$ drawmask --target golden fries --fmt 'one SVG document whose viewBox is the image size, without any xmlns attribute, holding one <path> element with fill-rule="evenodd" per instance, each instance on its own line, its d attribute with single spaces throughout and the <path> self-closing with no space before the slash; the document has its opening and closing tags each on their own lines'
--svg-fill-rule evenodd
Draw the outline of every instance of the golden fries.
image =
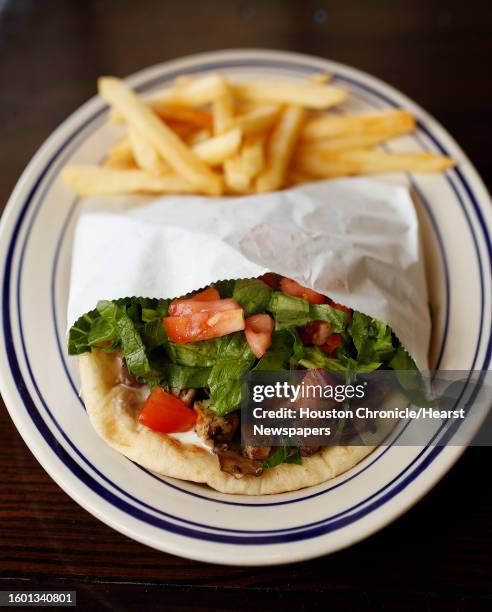
<svg viewBox="0 0 492 612">
<path fill-rule="evenodd" d="M 212 108 L 213 126 L 214 134 L 218 135 L 222 134 L 234 126 L 234 100 L 232 92 L 225 79 L 223 79 L 223 93 L 212 102 Z"/>
<path fill-rule="evenodd" d="M 264 138 L 260 135 L 254 135 L 246 138 L 238 156 L 229 159 L 224 162 L 224 172 L 227 187 L 233 192 L 243 193 L 249 190 L 252 180 L 263 170 L 265 161 L 264 156 Z"/>
<path fill-rule="evenodd" d="M 88 165 L 74 165 L 64 169 L 62 174 L 65 182 L 80 196 L 108 195 L 138 193 L 194 193 L 194 188 L 179 176 L 173 173 L 162 177 L 157 177 L 140 170 L 120 170 Z"/>
<path fill-rule="evenodd" d="M 201 142 L 193 146 L 193 151 L 197 157 L 210 166 L 215 166 L 220 164 L 234 155 L 238 151 L 242 137 L 241 129 L 235 128 L 220 135 Z"/>
<path fill-rule="evenodd" d="M 396 135 L 402 133 L 410 131 L 415 128 L 415 120 L 409 112 L 402 110 L 394 110 L 376 113 L 356 115 L 337 115 L 329 114 L 311 119 L 307 121 L 300 137 L 302 141 L 316 141 L 354 135 L 363 135 L 371 133 L 392 132 Z"/>
<path fill-rule="evenodd" d="M 158 98 L 144 101 L 159 117 L 168 124 L 185 124 L 194 128 L 210 128 L 212 125 L 212 116 L 210 112 L 204 110 L 182 105 L 170 104 L 165 100 Z M 113 110 L 110 114 L 110 120 L 114 123 L 122 123 L 124 119 L 123 115 L 118 110 Z"/>
<path fill-rule="evenodd" d="M 282 186 L 295 144 L 301 128 L 304 117 L 304 111 L 302 107 L 296 106 L 289 106 L 284 110 L 267 143 L 266 162 L 266 166 L 264 170 L 256 179 L 256 190 L 260 193 L 277 189 Z"/>
<path fill-rule="evenodd" d="M 240 83 L 236 83 L 232 86 L 234 93 L 238 98 L 247 100 L 276 102 L 282 104 L 298 105 L 314 109 L 325 109 L 338 104 L 346 100 L 348 96 L 346 91 L 337 87 L 310 82 L 305 82 L 265 80 L 253 80 Z"/>
<path fill-rule="evenodd" d="M 316 153 L 303 156 L 295 160 L 293 167 L 295 171 L 319 178 L 330 178 L 360 174 L 368 174 L 390 172 L 421 172 L 428 173 L 444 171 L 454 165 L 454 161 L 448 157 L 431 153 L 389 153 L 377 150 L 365 150 L 344 151 L 329 155 L 320 155 Z"/>
<path fill-rule="evenodd" d="M 132 148 L 129 139 L 125 137 L 116 143 L 110 150 L 104 162 L 104 167 L 119 169 L 127 169 L 136 167 L 136 163 L 133 154 Z"/>
<path fill-rule="evenodd" d="M 118 79 L 106 76 L 99 80 L 99 92 L 110 106 L 110 119 L 120 125 L 126 134 L 110 149 L 102 167 L 78 166 L 65 169 L 64 179 L 80 195 L 128 193 L 199 193 L 207 195 L 261 193 L 319 179 L 384 172 L 441 172 L 455 164 L 449 157 L 430 153 L 387 153 L 374 147 L 415 129 L 415 120 L 411 113 L 400 108 L 357 115 L 322 112 L 345 101 L 348 95 L 346 91 L 330 83 L 331 76 L 320 72 L 303 81 L 267 79 L 253 79 L 235 82 L 220 74 L 178 77 L 172 86 L 144 101 Z"/>
<path fill-rule="evenodd" d="M 160 176 L 171 172 L 169 165 L 160 158 L 156 149 L 146 140 L 139 133 L 131 124 L 128 128 L 128 133 L 129 141 L 136 164 L 141 169 L 155 176 Z"/>
<path fill-rule="evenodd" d="M 173 87 L 166 90 L 154 98 L 162 103 L 190 106 L 200 106 L 208 104 L 221 97 L 227 94 L 227 83 L 222 75 L 218 74 L 212 74 L 201 77 L 187 80 L 179 82 Z"/>
<path fill-rule="evenodd" d="M 249 111 L 235 117 L 234 124 L 241 129 L 244 135 L 267 131 L 271 128 L 278 116 L 280 109 L 279 105 L 265 105 L 254 108 Z"/>
<path fill-rule="evenodd" d="M 187 182 L 194 186 L 197 191 L 212 195 L 219 195 L 223 189 L 221 177 L 213 173 L 169 127 L 164 123 L 129 89 L 118 79 L 109 77 L 99 79 L 99 91 L 103 98 L 121 112 L 127 122 L 135 127 L 142 136 L 154 146 L 164 160 Z"/>
<path fill-rule="evenodd" d="M 413 125 L 395 124 L 384 129 L 350 134 L 329 138 L 323 140 L 301 141 L 297 148 L 296 155 L 302 156 L 303 155 L 313 153 L 323 154 L 346 150 L 353 150 L 373 147 L 387 141 L 413 129 Z"/>
</svg>

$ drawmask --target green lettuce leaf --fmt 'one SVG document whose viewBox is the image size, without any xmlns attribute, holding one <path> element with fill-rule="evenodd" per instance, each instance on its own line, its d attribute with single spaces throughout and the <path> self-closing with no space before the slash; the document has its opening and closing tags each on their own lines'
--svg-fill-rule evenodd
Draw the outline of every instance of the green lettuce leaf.
<svg viewBox="0 0 492 612">
<path fill-rule="evenodd" d="M 290 327 L 299 327 L 315 320 L 321 320 L 329 322 L 333 333 L 342 333 L 348 324 L 348 314 L 330 306 L 329 304 L 311 304 L 305 299 L 288 295 L 277 291 L 272 293 L 270 301 L 267 308 L 274 316 L 276 325 L 275 330 L 281 330 Z"/>
<path fill-rule="evenodd" d="M 77 355 L 91 350 L 91 346 L 89 334 L 93 326 L 99 318 L 97 311 L 94 310 L 82 316 L 81 316 L 69 330 L 68 347 L 68 351 L 69 355 Z"/>
<path fill-rule="evenodd" d="M 146 322 L 140 329 L 141 336 L 147 350 L 150 351 L 159 346 L 166 346 L 168 341 L 166 332 L 161 317 Z"/>
<path fill-rule="evenodd" d="M 381 366 L 381 362 L 370 362 L 364 364 L 343 355 L 340 359 L 331 358 L 318 347 L 304 347 L 303 357 L 299 362 L 301 365 L 309 369 L 322 369 L 329 370 L 333 372 L 344 372 L 353 371 L 366 372 L 374 370 Z"/>
<path fill-rule="evenodd" d="M 210 409 L 222 416 L 239 408 L 241 399 L 241 375 L 251 369 L 256 359 L 250 348 L 243 332 L 237 332 L 218 339 L 220 343 L 218 355 L 221 356 L 212 367 L 208 383 L 210 391 Z"/>
<path fill-rule="evenodd" d="M 285 369 L 289 369 L 289 361 L 293 353 L 294 341 L 294 335 L 291 331 L 286 329 L 287 330 L 274 331 L 272 335 L 272 343 L 270 347 L 260 359 L 255 367 L 255 370 L 265 370 L 272 371 Z"/>
<path fill-rule="evenodd" d="M 246 317 L 265 311 L 270 299 L 272 293 L 272 289 L 260 279 L 244 279 L 235 281 L 233 297 L 242 307 Z"/>
<path fill-rule="evenodd" d="M 359 362 L 364 363 L 377 361 L 381 362 L 385 362 L 391 359 L 395 351 L 393 344 L 392 332 L 390 327 L 378 320 L 372 318 L 355 310 L 351 327 L 352 339 L 357 351 L 357 358 Z"/>
<path fill-rule="evenodd" d="M 232 298 L 236 280 L 222 280 L 214 283 L 213 282 L 211 286 L 215 288 L 219 293 L 221 298 Z"/>
<path fill-rule="evenodd" d="M 330 323 L 332 333 L 340 333 L 344 331 L 348 321 L 348 314 L 331 306 L 328 304 L 311 304 L 309 310 L 310 316 L 310 320 L 321 320 Z"/>
<path fill-rule="evenodd" d="M 302 458 L 300 454 L 299 449 L 295 448 L 287 447 L 279 447 L 269 458 L 262 463 L 262 467 L 265 469 L 274 467 L 282 463 L 286 463 L 302 465 Z"/>
<path fill-rule="evenodd" d="M 225 360 L 220 361 L 212 367 L 208 382 L 210 390 L 210 409 L 220 416 L 223 416 L 239 408 L 241 400 L 241 375 L 250 369 L 254 360 L 254 355 L 253 359 Z"/>
<path fill-rule="evenodd" d="M 278 291 L 272 292 L 270 301 L 267 308 L 273 315 L 275 320 L 275 329 L 278 331 L 291 327 L 303 326 L 311 320 L 310 311 L 310 306 L 308 301 L 301 298 L 288 295 Z"/>
<path fill-rule="evenodd" d="M 211 371 L 211 368 L 183 366 L 171 363 L 166 363 L 159 368 L 162 379 L 166 383 L 169 388 L 173 387 L 182 389 L 193 388 L 203 388 L 207 387 Z"/>
<path fill-rule="evenodd" d="M 108 326 L 113 326 L 121 344 L 122 349 L 129 372 L 136 376 L 144 376 L 152 371 L 147 356 L 144 344 L 133 320 L 127 313 L 124 306 L 119 306 L 114 302 L 105 300 L 98 303 L 96 308 L 102 318 L 107 322 Z"/>
</svg>

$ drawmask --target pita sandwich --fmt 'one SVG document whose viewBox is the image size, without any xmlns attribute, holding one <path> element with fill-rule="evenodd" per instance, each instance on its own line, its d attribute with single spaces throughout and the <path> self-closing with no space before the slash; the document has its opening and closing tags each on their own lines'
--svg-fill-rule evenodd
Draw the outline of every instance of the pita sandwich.
<svg viewBox="0 0 492 612">
<path fill-rule="evenodd" d="M 343 306 L 286 278 L 271 274 L 259 278 L 219 283 L 182 298 L 171 300 L 134 298 L 99 302 L 96 308 L 79 319 L 69 331 L 69 354 L 78 355 L 83 396 L 91 424 L 107 444 L 133 461 L 158 474 L 207 485 L 223 493 L 250 495 L 278 494 L 320 484 L 352 468 L 373 450 L 374 446 L 335 445 L 311 446 L 300 443 L 296 447 L 241 444 L 240 431 L 241 375 L 254 369 L 277 370 L 299 369 L 310 370 L 357 367 L 365 371 L 382 367 L 391 369 L 393 360 L 397 359 L 399 370 L 406 359 L 408 369 L 416 367 L 388 325 Z"/>
</svg>

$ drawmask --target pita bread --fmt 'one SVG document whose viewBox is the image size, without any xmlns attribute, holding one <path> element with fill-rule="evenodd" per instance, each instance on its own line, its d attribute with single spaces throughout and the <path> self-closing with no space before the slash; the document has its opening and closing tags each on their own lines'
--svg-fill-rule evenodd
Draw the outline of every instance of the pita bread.
<svg viewBox="0 0 492 612">
<path fill-rule="evenodd" d="M 374 447 L 350 446 L 340 446 L 326 447 L 311 457 L 303 458 L 302 465 L 284 464 L 266 470 L 259 476 L 245 476 L 239 479 L 220 470 L 218 458 L 215 454 L 195 445 L 185 445 L 173 438 L 164 434 L 157 433 L 138 423 L 137 417 L 141 406 L 141 397 L 138 392 L 118 384 L 119 364 L 113 355 L 94 350 L 79 357 L 83 396 L 90 419 L 98 434 L 113 448 L 135 462 L 156 473 L 174 478 L 206 484 L 222 493 L 250 495 L 272 494 L 293 491 L 318 484 L 333 478 L 354 466 L 372 451 Z"/>
</svg>

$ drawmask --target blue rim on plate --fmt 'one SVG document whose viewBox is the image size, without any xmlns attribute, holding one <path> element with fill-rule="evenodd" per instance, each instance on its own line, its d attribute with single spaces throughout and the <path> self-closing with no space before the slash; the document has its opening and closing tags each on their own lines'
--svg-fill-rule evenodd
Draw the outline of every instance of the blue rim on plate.
<svg viewBox="0 0 492 612">
<path fill-rule="evenodd" d="M 252 545 L 290 542 L 312 538 L 343 528 L 381 507 L 423 473 L 442 451 L 442 446 L 430 446 L 437 443 L 441 444 L 453 434 L 456 426 L 450 428 L 444 424 L 425 448 L 393 479 L 367 498 L 344 511 L 315 522 L 278 530 L 239 530 L 222 528 L 187 520 L 164 512 L 145 503 L 112 482 L 91 463 L 67 436 L 50 410 L 41 393 L 32 371 L 25 345 L 22 325 L 20 288 L 23 258 L 31 230 L 50 183 L 45 183 L 42 194 L 38 192 L 48 174 L 53 171 L 51 182 L 58 175 L 54 170 L 63 165 L 64 156 L 73 144 L 79 145 L 82 137 L 86 138 L 100 123 L 107 108 L 103 107 L 81 125 L 65 140 L 40 172 L 38 177 L 20 209 L 10 241 L 3 276 L 2 310 L 3 314 L 5 347 L 12 376 L 24 405 L 33 423 L 53 452 L 78 479 L 98 495 L 117 508 L 142 521 L 164 530 L 196 539 L 223 543 Z M 482 323 L 484 315 L 484 297 L 483 266 L 477 238 L 470 214 L 478 221 L 487 250 L 488 261 L 492 264 L 492 250 L 488 229 L 472 189 L 460 169 L 456 168 L 446 173 L 446 178 L 463 212 L 474 244 L 480 276 Z M 32 384 L 51 421 L 70 447 L 87 466 L 115 491 L 103 485 L 72 458 L 65 448 L 59 444 L 33 401 L 21 371 L 14 345 L 10 307 L 14 293 L 17 301 L 16 306 L 23 352 Z M 185 72 L 199 72 L 243 66 L 249 67 L 290 68 L 311 73 L 314 69 L 290 59 L 282 62 L 249 59 L 243 60 L 204 62 Z M 52 271 L 51 296 L 54 328 L 63 367 L 76 395 L 77 391 L 66 364 L 60 334 L 56 324 L 55 285 L 58 260 L 66 230 L 78 204 L 75 199 L 64 223 L 62 232 L 58 239 Z M 243 506 L 273 506 L 291 504 L 322 495 L 355 478 L 381 458 L 386 449 L 363 468 L 342 481 L 323 490 L 292 500 L 272 502 L 250 503 L 212 499 L 216 503 Z M 492 336 L 483 340 L 481 323 L 472 369 L 485 369 L 489 368 L 492 346 Z M 354 78 L 334 73 L 335 80 L 348 83 L 390 106 L 398 106 L 393 99 Z M 443 242 L 430 208 L 422 197 L 423 204 L 437 239 L 445 271 L 446 298 L 449 302 L 449 274 Z M 24 238 L 16 280 L 12 278 L 13 255 L 27 214 L 36 205 Z M 147 81 L 136 89 L 143 91 L 168 82 L 184 71 L 178 70 Z M 446 149 L 435 134 L 419 120 L 418 128 L 440 152 L 447 154 Z M 212 498 L 189 491 L 145 471 L 164 484 L 181 492 L 208 500 Z M 443 339 L 438 358 L 440 364 L 447 337 L 450 305 L 448 301 Z M 484 361 L 477 367 L 476 360 L 486 341 Z M 480 389 L 478 383 L 467 401 L 471 403 Z M 456 183 L 462 186 L 466 196 L 464 200 Z"/>
</svg>

